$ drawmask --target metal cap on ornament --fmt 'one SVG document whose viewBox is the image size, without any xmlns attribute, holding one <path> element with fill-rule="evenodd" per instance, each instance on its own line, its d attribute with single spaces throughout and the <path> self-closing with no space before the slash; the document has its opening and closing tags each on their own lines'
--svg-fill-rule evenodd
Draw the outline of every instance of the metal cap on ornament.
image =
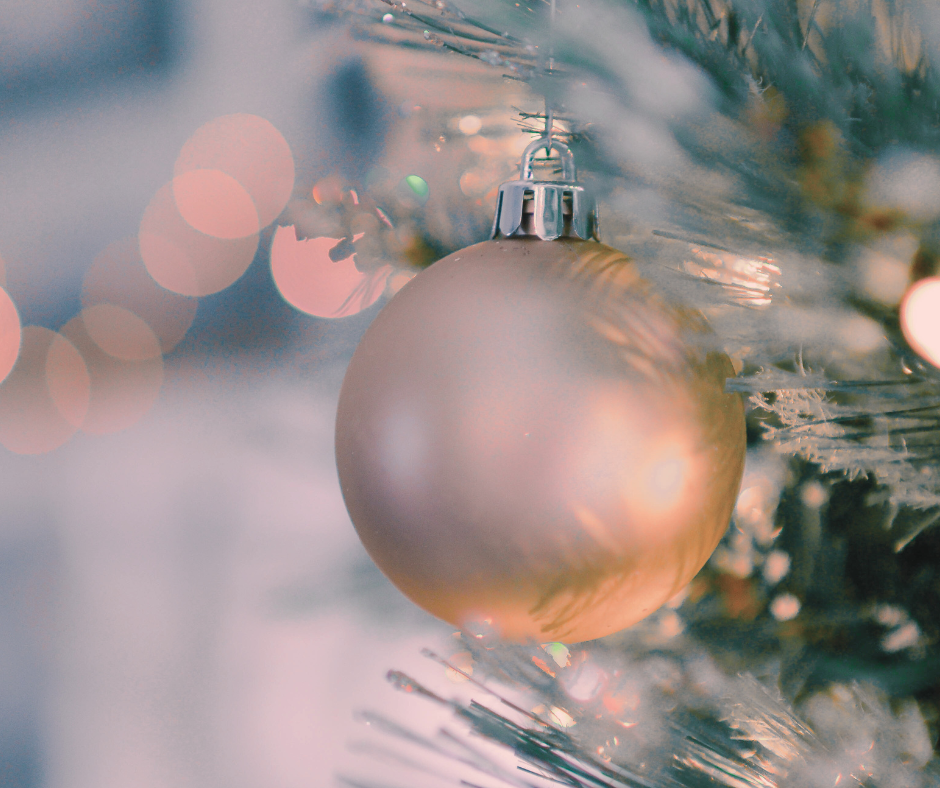
<svg viewBox="0 0 940 788">
<path fill-rule="evenodd" d="M 573 154 L 565 143 L 545 135 L 529 144 L 523 153 L 520 180 L 506 182 L 500 186 L 491 237 L 536 237 L 546 241 L 563 237 L 599 240 L 596 202 L 592 194 L 578 182 Z M 543 148 L 548 155 L 553 150 L 558 152 L 562 167 L 562 181 L 536 180 L 533 174 L 534 156 Z"/>
</svg>

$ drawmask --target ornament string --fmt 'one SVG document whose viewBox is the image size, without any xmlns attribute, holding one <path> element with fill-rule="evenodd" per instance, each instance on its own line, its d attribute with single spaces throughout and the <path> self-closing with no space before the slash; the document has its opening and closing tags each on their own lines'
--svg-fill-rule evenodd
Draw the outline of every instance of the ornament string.
<svg viewBox="0 0 940 788">
<path fill-rule="evenodd" d="M 549 32 L 549 38 L 548 73 L 550 77 L 554 67 L 554 43 L 556 8 L 556 0 L 551 0 L 550 7 Z M 551 103 L 548 90 L 546 91 L 545 98 L 545 111 L 546 115 L 545 126 L 545 136 L 548 142 L 546 149 L 546 157 L 550 157 L 553 131 L 553 107 Z"/>
</svg>

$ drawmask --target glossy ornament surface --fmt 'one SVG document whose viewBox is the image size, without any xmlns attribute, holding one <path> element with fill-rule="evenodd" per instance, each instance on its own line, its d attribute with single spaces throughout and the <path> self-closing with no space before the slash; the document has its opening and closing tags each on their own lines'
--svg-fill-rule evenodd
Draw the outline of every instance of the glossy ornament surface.
<svg viewBox="0 0 940 788">
<path fill-rule="evenodd" d="M 576 642 L 608 635 L 643 619 L 680 590 L 705 563 L 728 525 L 742 475 L 745 447 L 743 408 L 739 395 L 724 393 L 724 380 L 735 373 L 698 312 L 665 302 L 623 254 L 594 241 L 515 239 L 488 240 L 445 258 L 413 278 L 382 310 L 364 336 L 349 365 L 338 405 L 336 456 L 343 496 L 360 538 L 379 568 L 417 605 L 460 628 L 483 622 L 505 638 Z"/>
</svg>

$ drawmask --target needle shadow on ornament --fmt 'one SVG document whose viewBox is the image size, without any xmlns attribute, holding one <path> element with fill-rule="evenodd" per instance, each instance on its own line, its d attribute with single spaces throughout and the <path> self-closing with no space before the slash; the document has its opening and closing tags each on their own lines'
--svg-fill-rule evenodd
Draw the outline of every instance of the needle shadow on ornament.
<svg viewBox="0 0 940 788">
<path fill-rule="evenodd" d="M 356 266 L 353 244 L 361 238 L 361 234 L 354 236 L 352 240 L 324 237 L 298 240 L 294 226 L 281 226 L 275 233 L 271 249 L 271 270 L 274 281 L 283 298 L 295 308 L 309 315 L 326 318 L 338 318 L 354 315 L 374 304 L 382 294 L 392 269 L 388 264 L 372 272 L 361 273 Z"/>
</svg>

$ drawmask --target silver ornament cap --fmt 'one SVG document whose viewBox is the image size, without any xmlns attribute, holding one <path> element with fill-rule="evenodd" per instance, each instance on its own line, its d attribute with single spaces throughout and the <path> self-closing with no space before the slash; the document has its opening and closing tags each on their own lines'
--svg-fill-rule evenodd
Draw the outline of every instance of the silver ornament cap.
<svg viewBox="0 0 940 788">
<path fill-rule="evenodd" d="M 543 240 L 554 240 L 561 237 L 599 240 L 596 202 L 591 192 L 578 182 L 573 154 L 565 143 L 545 135 L 529 144 L 523 153 L 520 180 L 503 183 L 499 189 L 491 239 L 499 237 L 537 237 Z M 536 153 L 541 149 L 558 151 L 562 165 L 562 181 L 535 180 L 533 176 L 533 160 Z"/>
</svg>

